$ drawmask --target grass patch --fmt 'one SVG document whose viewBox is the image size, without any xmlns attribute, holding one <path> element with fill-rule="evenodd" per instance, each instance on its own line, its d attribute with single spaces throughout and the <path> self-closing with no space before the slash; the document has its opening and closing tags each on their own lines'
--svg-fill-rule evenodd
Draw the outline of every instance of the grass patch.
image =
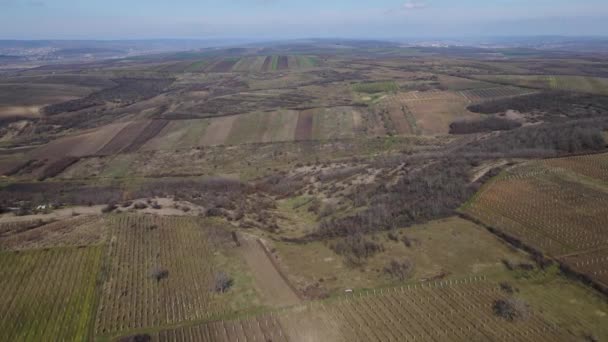
<svg viewBox="0 0 608 342">
<path fill-rule="evenodd" d="M 374 94 L 386 92 L 395 92 L 399 91 L 399 86 L 395 82 L 391 81 L 384 82 L 374 82 L 360 83 L 353 85 L 353 90 L 356 92 L 370 94 Z"/>
</svg>

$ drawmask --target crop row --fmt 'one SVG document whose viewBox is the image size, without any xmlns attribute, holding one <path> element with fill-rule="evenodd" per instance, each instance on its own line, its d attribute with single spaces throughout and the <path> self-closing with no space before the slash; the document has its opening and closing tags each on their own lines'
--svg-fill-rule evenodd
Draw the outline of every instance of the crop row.
<svg viewBox="0 0 608 342">
<path fill-rule="evenodd" d="M 608 196 L 603 192 L 582 186 L 573 182 L 562 180 L 555 174 L 548 173 L 539 177 L 532 177 L 525 179 L 504 179 L 495 181 L 477 197 L 476 201 L 468 208 L 468 212 L 485 223 L 496 227 L 527 242 L 549 254 L 555 256 L 608 245 L 608 233 L 605 229 L 608 224 Z"/>
<path fill-rule="evenodd" d="M 208 319 L 217 312 L 213 305 L 211 288 L 213 272 L 211 259 L 212 255 L 207 244 L 205 233 L 194 218 L 161 218 L 154 216 L 117 216 L 112 219 L 108 250 L 106 275 L 103 280 L 101 298 L 96 321 L 96 332 L 102 334 L 131 329 L 136 329 L 193 320 Z"/>
<path fill-rule="evenodd" d="M 512 87 L 497 87 L 495 88 L 472 89 L 470 90 L 462 91 L 461 94 L 468 99 L 475 102 L 480 101 L 491 99 L 510 97 L 523 95 L 533 93 L 529 90 L 520 88 Z"/>
<path fill-rule="evenodd" d="M 603 249 L 594 251 L 586 253 L 578 254 L 565 257 L 561 259 L 567 266 L 576 271 L 586 275 L 595 281 L 601 283 L 604 287 L 608 288 L 608 249 Z"/>
<path fill-rule="evenodd" d="M 101 259 L 101 247 L 92 247 L 88 248 L 60 248 L 22 252 L 10 252 L 0 253 L 0 315 L 0 341 L 39 341 L 46 340 L 81 341 L 87 338 L 89 320 L 94 300 L 95 282 Z"/>
<path fill-rule="evenodd" d="M 604 182 L 608 182 L 608 154 L 602 154 L 600 155 L 587 155 L 570 157 L 566 158 L 550 159 L 542 162 L 545 166 L 553 168 L 562 168 L 573 171 L 579 174 L 599 180 Z"/>
<path fill-rule="evenodd" d="M 557 341 L 568 340 L 558 327 L 543 320 L 534 314 L 521 321 L 507 322 L 493 313 L 492 305 L 496 300 L 506 297 L 496 284 L 482 280 L 462 280 L 415 285 L 371 291 L 285 309 L 271 314 L 240 321 L 227 321 L 164 331 L 153 336 L 153 340 L 166 341 L 307 341 L 462 341 L 481 340 L 504 341 Z"/>
</svg>

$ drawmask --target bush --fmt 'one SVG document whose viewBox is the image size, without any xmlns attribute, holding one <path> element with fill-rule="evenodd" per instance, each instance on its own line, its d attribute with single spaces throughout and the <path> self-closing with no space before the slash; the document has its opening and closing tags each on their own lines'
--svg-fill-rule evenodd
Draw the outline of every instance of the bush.
<svg viewBox="0 0 608 342">
<path fill-rule="evenodd" d="M 118 206 L 114 203 L 109 203 L 103 208 L 102 209 L 102 213 L 108 213 L 112 212 L 118 208 Z"/>
<path fill-rule="evenodd" d="M 404 244 L 408 248 L 413 246 L 413 242 L 407 235 L 403 235 L 401 239 L 401 240 Z"/>
<path fill-rule="evenodd" d="M 493 308 L 494 314 L 509 321 L 514 321 L 519 319 L 523 319 L 527 318 L 529 311 L 528 305 L 520 299 L 510 298 L 506 300 L 496 300 L 493 304 Z"/>
<path fill-rule="evenodd" d="M 384 272 L 388 275 L 400 281 L 404 281 L 410 277 L 413 271 L 414 267 L 414 263 L 410 260 L 406 260 L 402 262 L 399 262 L 393 259 L 389 264 L 389 265 L 384 268 Z"/>
<path fill-rule="evenodd" d="M 150 276 L 155 279 L 159 282 L 169 276 L 169 271 L 163 268 L 157 267 L 151 271 Z"/>
<path fill-rule="evenodd" d="M 148 334 L 139 334 L 137 335 L 129 336 L 121 338 L 120 338 L 119 342 L 147 342 L 152 341 L 152 337 Z"/>
<path fill-rule="evenodd" d="M 338 254 L 346 257 L 348 263 L 355 265 L 361 265 L 364 261 L 366 259 L 384 250 L 383 245 L 369 240 L 358 233 L 357 235 L 349 236 L 338 241 L 330 245 L 331 249 Z"/>
<path fill-rule="evenodd" d="M 230 289 L 233 285 L 234 281 L 233 280 L 229 275 L 222 271 L 219 272 L 215 274 L 214 282 L 214 286 L 213 290 L 216 292 L 220 293 L 224 293 Z"/>
<path fill-rule="evenodd" d="M 453 122 L 450 126 L 449 134 L 469 134 L 482 132 L 503 131 L 511 130 L 523 126 L 519 122 L 507 119 L 495 117 L 490 117 L 479 120 L 469 120 Z"/>
<path fill-rule="evenodd" d="M 138 203 L 135 203 L 133 207 L 138 210 L 140 210 L 148 208 L 148 205 L 146 203 L 140 202 L 136 202 Z"/>
</svg>

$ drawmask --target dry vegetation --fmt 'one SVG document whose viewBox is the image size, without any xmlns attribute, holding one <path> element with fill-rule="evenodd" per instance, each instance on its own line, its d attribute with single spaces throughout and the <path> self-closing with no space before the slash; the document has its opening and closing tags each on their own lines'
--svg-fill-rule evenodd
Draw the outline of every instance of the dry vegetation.
<svg viewBox="0 0 608 342">
<path fill-rule="evenodd" d="M 57 65 L 6 74 L 0 85 L 0 256 L 1 340 L 242 341 L 463 341 L 480 340 L 569 341 L 596 336 L 608 338 L 605 297 L 578 283 L 607 287 L 607 157 L 608 108 L 606 81 L 600 60 L 542 52 L 550 58 L 504 55 L 493 60 L 483 49 L 382 47 L 368 41 L 351 51 L 350 42 L 339 49 L 299 44 L 258 48 L 215 49 L 79 65 Z"/>
</svg>

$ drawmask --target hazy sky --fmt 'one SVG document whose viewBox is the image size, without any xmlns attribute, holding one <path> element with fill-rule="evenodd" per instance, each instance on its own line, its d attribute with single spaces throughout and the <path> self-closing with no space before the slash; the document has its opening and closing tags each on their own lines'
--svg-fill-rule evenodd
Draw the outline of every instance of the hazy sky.
<svg viewBox="0 0 608 342">
<path fill-rule="evenodd" d="M 194 38 L 264 38 L 335 37 L 386 38 L 444 36 L 535 35 L 608 35 L 608 0 L 395 0 L 196 0 L 0 0 L 0 39 L 81 39 Z"/>
</svg>

